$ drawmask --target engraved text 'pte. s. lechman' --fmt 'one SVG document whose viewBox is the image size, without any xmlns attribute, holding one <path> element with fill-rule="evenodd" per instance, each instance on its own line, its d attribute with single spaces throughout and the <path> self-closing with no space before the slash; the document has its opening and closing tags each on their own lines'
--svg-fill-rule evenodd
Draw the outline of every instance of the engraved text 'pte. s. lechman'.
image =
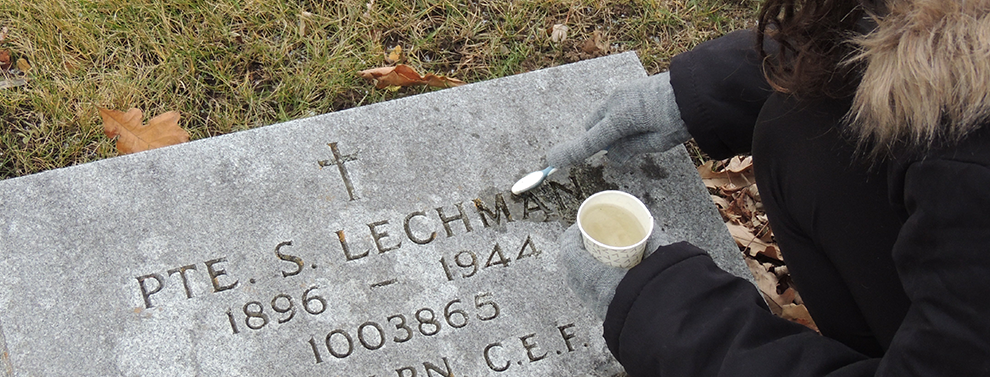
<svg viewBox="0 0 990 377">
<path fill-rule="evenodd" d="M 403 216 L 340 229 L 328 229 L 328 238 L 337 245 L 335 269 L 378 254 L 394 253 L 432 243 L 441 238 L 452 238 L 486 228 L 504 228 L 508 223 L 518 220 L 538 221 L 534 217 L 538 212 L 546 222 L 585 197 L 576 181 L 572 188 L 557 183 L 542 191 L 543 195 L 526 194 L 521 197 L 501 192 L 473 199 L 466 207 L 463 201 L 450 205 L 412 211 Z M 323 364 L 328 358 L 345 359 L 358 352 L 373 352 L 392 344 L 398 346 L 416 337 L 432 337 L 444 331 L 451 331 L 498 319 L 502 310 L 497 301 L 497 293 L 489 291 L 466 297 L 449 297 L 445 304 L 434 307 L 427 306 L 405 313 L 398 311 L 382 318 L 366 318 L 358 325 L 344 325 L 332 327 L 302 342 L 312 353 L 314 364 Z M 184 295 L 186 299 L 225 293 L 240 286 L 257 284 L 256 278 L 244 279 L 232 276 L 228 255 L 216 255 L 207 260 L 135 276 L 143 309 L 154 308 Z M 335 299 L 326 286 L 292 284 L 297 288 L 249 301 L 233 310 L 229 308 L 223 313 L 232 334 L 268 329 L 287 324 L 295 318 L 323 315 Z M 446 281 L 451 283 L 528 260 L 537 261 L 542 249 L 531 235 L 508 235 L 472 250 L 444 251 L 436 260 L 435 270 Z M 504 340 L 488 344 L 479 354 L 492 372 L 508 371 L 514 361 L 518 364 L 538 362 L 549 355 L 537 343 L 538 333 L 532 332 L 518 336 L 519 345 L 503 344 Z M 279 267 L 278 275 L 283 279 L 299 276 L 309 266 L 316 270 L 317 264 L 307 261 L 292 249 L 302 247 L 289 239 L 265 248 Z M 333 158 L 318 161 L 319 167 L 336 167 L 351 202 L 360 199 L 346 164 L 358 160 L 357 153 L 343 154 L 336 142 L 327 144 Z M 454 376 L 447 356 L 422 363 L 419 373 L 427 375 Z M 564 354 L 576 351 L 574 323 L 567 323 L 556 328 L 563 345 L 555 353 Z M 401 276 L 368 284 L 369 289 L 382 289 L 403 282 Z M 417 377 L 417 367 L 403 366 L 394 370 L 399 377 Z M 207 290 L 195 291 L 194 278 L 208 283 Z M 525 355 L 518 360 L 509 355 L 514 348 Z M 171 289 L 172 295 L 159 296 Z M 465 210 L 473 204 L 473 210 Z"/>
</svg>

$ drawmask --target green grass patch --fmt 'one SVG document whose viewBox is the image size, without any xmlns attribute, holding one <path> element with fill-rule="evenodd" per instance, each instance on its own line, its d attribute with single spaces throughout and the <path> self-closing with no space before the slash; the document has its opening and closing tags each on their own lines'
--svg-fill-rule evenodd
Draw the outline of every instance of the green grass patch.
<svg viewBox="0 0 990 377">
<path fill-rule="evenodd" d="M 29 1 L 0 0 L 0 24 L 11 31 L 0 47 L 9 50 L 14 59 L 25 57 L 31 64 L 26 86 L 0 90 L 0 180 L 117 155 L 112 142 L 104 136 L 97 107 L 125 110 L 137 106 L 149 117 L 174 109 L 181 113 L 180 125 L 196 139 L 243 130 L 433 90 L 425 88 L 378 90 L 355 75 L 355 71 L 387 65 L 385 52 L 397 45 L 403 48 L 403 62 L 420 70 L 476 82 L 590 58 L 603 54 L 582 52 L 581 45 L 597 31 L 611 54 L 636 50 L 650 74 L 665 70 L 671 56 L 732 30 L 754 26 L 756 0 L 644 0 L 634 1 L 600 0 L 541 1 L 483 0 L 340 0 L 336 1 L 234 0 L 116 0 L 94 1 L 35 0 Z M 548 33 L 555 23 L 569 26 L 568 39 L 555 44 Z"/>
</svg>

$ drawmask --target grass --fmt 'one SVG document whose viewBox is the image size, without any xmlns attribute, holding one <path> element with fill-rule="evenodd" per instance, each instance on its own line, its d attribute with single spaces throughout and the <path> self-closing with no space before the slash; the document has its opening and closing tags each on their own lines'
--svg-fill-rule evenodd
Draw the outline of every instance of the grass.
<svg viewBox="0 0 990 377">
<path fill-rule="evenodd" d="M 183 114 L 180 123 L 195 139 L 233 132 L 433 90 L 425 88 L 378 89 L 354 75 L 357 71 L 386 65 L 386 52 L 397 45 L 403 47 L 403 62 L 424 71 L 476 82 L 618 52 L 637 50 L 643 64 L 651 74 L 665 69 L 671 56 L 732 30 L 752 26 L 757 0 L 497 0 L 349 0 L 325 1 L 295 0 L 76 0 L 0 0 L 0 25 L 11 30 L 0 46 L 15 58 L 27 58 L 32 66 L 25 86 L 0 90 L 0 180 L 117 155 L 112 142 L 104 136 L 97 107 L 125 110 L 133 106 L 144 110 L 146 118 L 174 109 Z M 608 51 L 585 52 L 580 47 L 597 32 Z M 569 26 L 568 39 L 555 44 L 548 32 L 555 23 Z"/>
</svg>

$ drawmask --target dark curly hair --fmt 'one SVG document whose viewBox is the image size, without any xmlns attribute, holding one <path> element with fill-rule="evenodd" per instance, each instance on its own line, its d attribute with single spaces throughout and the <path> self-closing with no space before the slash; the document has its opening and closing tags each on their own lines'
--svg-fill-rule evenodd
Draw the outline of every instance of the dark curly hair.
<svg viewBox="0 0 990 377">
<path fill-rule="evenodd" d="M 864 7 L 873 8 L 873 1 L 847 0 L 765 0 L 760 10 L 757 31 L 757 45 L 764 60 L 764 67 L 768 80 L 775 90 L 803 97 L 843 97 L 851 94 L 856 88 L 856 65 L 841 64 L 855 49 L 848 41 L 864 17 Z M 764 49 L 764 41 L 768 37 L 779 43 L 779 50 L 769 54 Z"/>
</svg>

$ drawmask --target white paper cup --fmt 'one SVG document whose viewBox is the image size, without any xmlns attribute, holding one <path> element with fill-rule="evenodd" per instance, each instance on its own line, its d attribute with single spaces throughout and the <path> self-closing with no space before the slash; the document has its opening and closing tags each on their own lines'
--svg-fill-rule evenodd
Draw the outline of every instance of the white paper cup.
<svg viewBox="0 0 990 377">
<path fill-rule="evenodd" d="M 630 268 L 638 264 L 642 259 L 647 240 L 653 229 L 653 217 L 645 205 L 637 197 L 622 191 L 610 190 L 596 193 L 586 199 L 579 208 L 577 215 L 577 223 L 582 234 L 585 248 L 599 261 L 614 267 Z"/>
</svg>

